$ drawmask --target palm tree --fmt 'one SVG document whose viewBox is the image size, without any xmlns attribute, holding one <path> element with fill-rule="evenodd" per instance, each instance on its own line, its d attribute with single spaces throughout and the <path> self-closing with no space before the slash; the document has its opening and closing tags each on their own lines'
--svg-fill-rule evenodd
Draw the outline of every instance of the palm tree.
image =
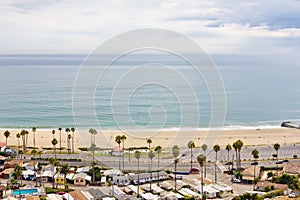
<svg viewBox="0 0 300 200">
<path fill-rule="evenodd" d="M 208 147 L 206 144 L 203 144 L 201 147 L 203 151 L 205 156 L 206 156 L 206 151 Z M 204 162 L 204 176 L 206 179 L 206 162 Z"/>
<path fill-rule="evenodd" d="M 277 143 L 275 145 L 274 143 L 274 148 L 276 152 L 276 157 L 277 161 L 276 164 L 277 166 L 276 169 L 277 167 L 276 172 L 278 177 L 278 150 L 280 149 L 280 145 L 281 144 Z"/>
<path fill-rule="evenodd" d="M 191 155 L 190 166 L 190 171 L 192 171 L 193 156 L 193 154 L 192 149 L 195 148 L 195 143 L 193 141 L 189 141 L 187 145 L 187 147 L 191 150 L 191 154 L 190 157 Z"/>
<path fill-rule="evenodd" d="M 122 157 L 122 161 L 123 163 L 122 168 L 124 172 L 124 147 L 125 143 L 124 145 L 126 139 L 127 139 L 125 135 L 123 135 L 121 136 L 122 146 L 123 144 L 122 153 L 123 151 Z"/>
<path fill-rule="evenodd" d="M 21 156 L 25 153 L 24 152 L 23 150 L 19 150 L 19 152 L 18 153 L 21 159 L 22 162 L 23 160 L 23 156 Z"/>
<path fill-rule="evenodd" d="M 180 148 L 176 145 L 174 145 L 172 149 L 172 153 L 175 160 L 174 161 L 174 166 L 175 164 L 174 168 L 174 172 L 175 188 L 175 192 L 177 189 L 177 181 L 176 177 L 177 171 L 177 164 L 179 161 L 179 159 L 177 158 L 180 152 Z"/>
<path fill-rule="evenodd" d="M 97 164 L 97 162 L 95 160 L 91 162 L 92 167 L 93 171 L 92 183 L 95 183 L 95 168 Z"/>
<path fill-rule="evenodd" d="M 68 137 L 70 130 L 70 128 L 66 128 L 65 130 L 66 134 L 66 141 L 68 144 Z"/>
<path fill-rule="evenodd" d="M 34 170 L 36 183 L 36 187 L 37 187 L 37 183 L 36 174 L 36 167 L 35 169 L 36 162 L 36 158 L 35 157 L 37 153 L 37 150 L 35 149 L 34 148 L 31 152 L 32 156 L 33 154 L 34 166 Z"/>
<path fill-rule="evenodd" d="M 39 181 L 40 187 L 41 185 L 41 173 L 42 167 L 40 162 L 41 162 L 41 157 L 42 151 L 38 151 L 37 153 L 39 156 L 39 162 L 40 160 L 38 167 L 40 169 L 38 169 L 40 174 L 40 178 Z"/>
<path fill-rule="evenodd" d="M 74 138 L 75 140 L 74 136 L 75 128 L 73 127 L 71 128 L 72 136 L 72 153 L 74 153 Z"/>
<path fill-rule="evenodd" d="M 148 144 L 149 152 L 151 148 L 152 139 L 151 138 L 147 138 L 146 141 Z M 150 171 L 150 167 L 149 156 L 148 159 L 148 171 Z"/>
<path fill-rule="evenodd" d="M 58 165 L 58 163 L 56 159 L 52 157 L 50 158 L 49 159 L 49 164 L 51 164 L 52 178 L 52 187 L 54 190 L 54 184 L 55 182 L 54 177 L 56 173 L 54 173 L 54 167 Z"/>
<path fill-rule="evenodd" d="M 219 150 L 220 152 L 220 147 L 217 143 L 216 146 L 215 144 L 213 148 L 216 153 L 215 164 L 215 183 L 217 183 L 217 161 L 218 161 L 217 157 Z"/>
<path fill-rule="evenodd" d="M 36 138 L 35 136 L 37 135 L 35 135 L 36 131 L 36 127 L 34 127 L 32 128 L 33 136 L 33 145 L 35 150 L 35 148 L 36 140 L 35 142 Z"/>
<path fill-rule="evenodd" d="M 7 129 L 4 133 L 4 135 L 6 139 L 6 146 L 8 146 L 7 140 L 8 142 L 8 138 L 10 135 L 10 133 Z"/>
<path fill-rule="evenodd" d="M 18 140 L 18 148 L 20 151 L 20 136 L 21 138 L 20 133 L 17 133 L 16 136 Z"/>
<path fill-rule="evenodd" d="M 158 161 L 157 166 L 158 164 L 157 168 L 157 172 L 158 182 L 158 187 L 159 185 L 159 178 L 160 164 L 160 154 L 162 150 L 162 147 L 161 146 L 157 146 L 156 145 L 155 150 L 157 153 L 158 157 Z"/>
<path fill-rule="evenodd" d="M 28 131 L 23 129 L 23 131 L 22 129 L 20 134 L 22 138 L 23 146 L 23 151 L 25 154 L 26 150 L 26 143 L 27 145 L 26 139 L 29 133 Z"/>
<path fill-rule="evenodd" d="M 155 153 L 151 150 L 148 154 L 148 155 L 150 159 L 150 193 L 152 190 L 152 165 L 153 161 L 152 163 L 154 156 L 155 158 Z"/>
<path fill-rule="evenodd" d="M 93 161 L 92 159 L 93 163 L 95 159 L 94 158 L 94 153 L 96 145 L 95 144 L 95 136 L 97 133 L 98 132 L 94 129 L 92 127 L 89 131 L 89 132 L 91 135 L 91 148 L 93 156 Z"/>
<path fill-rule="evenodd" d="M 18 179 L 16 180 L 19 180 L 22 186 L 22 180 L 21 175 L 23 171 L 23 169 L 20 165 L 16 165 L 14 170 L 16 178 Z"/>
<path fill-rule="evenodd" d="M 56 130 L 52 130 L 52 134 L 53 138 L 51 139 L 54 139 L 55 131 Z"/>
<path fill-rule="evenodd" d="M 66 184 L 66 178 L 67 174 L 71 173 L 70 172 L 70 168 L 68 164 L 62 164 L 60 169 L 59 170 L 60 173 L 64 175 L 64 184 Z"/>
<path fill-rule="evenodd" d="M 121 135 L 117 135 L 115 139 L 115 141 L 118 145 L 119 149 L 118 153 L 119 152 L 118 156 L 119 158 L 119 170 L 121 170 L 121 150 L 122 136 Z"/>
<path fill-rule="evenodd" d="M 230 171 L 230 163 L 229 165 L 230 161 L 229 154 L 232 149 L 231 145 L 229 144 L 227 144 L 225 149 L 227 150 L 228 156 L 227 154 L 228 158 L 227 161 L 228 159 L 228 171 Z"/>
<path fill-rule="evenodd" d="M 203 167 L 206 161 L 206 156 L 202 154 L 201 154 L 197 156 L 197 163 L 198 161 L 200 168 L 201 166 L 201 190 L 202 200 L 204 196 L 203 192 L 204 178 Z"/>
<path fill-rule="evenodd" d="M 244 143 L 240 140 L 237 140 L 233 145 L 234 149 L 235 148 L 237 152 L 237 162 L 238 160 L 237 168 L 239 172 L 241 169 L 241 160 L 240 155 L 243 144 Z"/>
<path fill-rule="evenodd" d="M 71 146 L 70 142 L 72 137 L 71 134 L 68 134 L 68 152 L 70 155 L 71 151 L 71 147 L 69 146 Z"/>
<path fill-rule="evenodd" d="M 256 158 L 257 160 L 259 157 L 259 151 L 257 149 L 253 149 L 251 153 L 252 153 L 252 155 L 256 162 Z M 256 163 L 254 163 L 254 180 L 256 177 Z M 255 186 L 254 184 L 253 189 Z"/>
<path fill-rule="evenodd" d="M 232 146 L 233 147 L 235 151 L 235 155 L 236 159 L 235 158 L 236 162 L 236 169 L 238 169 L 238 152 L 237 148 L 238 150 L 237 146 L 237 142 L 234 142 Z"/>
<path fill-rule="evenodd" d="M 55 160 L 56 158 L 56 146 L 58 142 L 56 138 L 54 138 L 51 143 L 52 143 L 55 156 Z"/>
<path fill-rule="evenodd" d="M 139 197 L 140 196 L 139 193 L 139 187 L 140 183 L 139 174 L 139 160 L 141 156 L 141 152 L 139 151 L 135 151 L 135 158 L 137 159 L 138 163 L 138 171 L 137 169 L 138 173 L 138 189 L 137 194 L 138 192 L 137 196 Z"/>
<path fill-rule="evenodd" d="M 60 135 L 59 141 L 60 151 L 60 155 L 61 153 L 62 148 L 61 143 L 61 134 L 62 128 L 60 127 L 58 128 Z"/>
</svg>

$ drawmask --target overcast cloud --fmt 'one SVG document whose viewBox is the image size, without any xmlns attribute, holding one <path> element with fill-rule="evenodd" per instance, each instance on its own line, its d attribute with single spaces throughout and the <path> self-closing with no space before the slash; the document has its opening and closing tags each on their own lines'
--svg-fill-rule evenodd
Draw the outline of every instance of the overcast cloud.
<svg viewBox="0 0 300 200">
<path fill-rule="evenodd" d="M 104 41 L 122 32 L 140 28 L 163 28 L 176 31 L 190 37 L 201 45 L 211 54 L 287 54 L 300 52 L 300 1 L 294 0 L 267 0 L 241 1 L 237 0 L 227 1 L 182 0 L 164 1 L 157 0 L 143 1 L 133 0 L 115 1 L 109 0 L 103 1 L 91 0 L 0 0 L 0 53 L 88 53 Z"/>
</svg>

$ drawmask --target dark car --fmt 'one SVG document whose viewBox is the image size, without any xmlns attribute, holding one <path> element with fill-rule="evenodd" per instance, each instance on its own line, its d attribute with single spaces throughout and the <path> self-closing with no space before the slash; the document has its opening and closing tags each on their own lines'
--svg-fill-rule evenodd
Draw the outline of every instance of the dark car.
<svg viewBox="0 0 300 200">
<path fill-rule="evenodd" d="M 254 162 L 252 162 L 251 165 L 258 165 L 258 162 L 256 161 Z"/>
</svg>

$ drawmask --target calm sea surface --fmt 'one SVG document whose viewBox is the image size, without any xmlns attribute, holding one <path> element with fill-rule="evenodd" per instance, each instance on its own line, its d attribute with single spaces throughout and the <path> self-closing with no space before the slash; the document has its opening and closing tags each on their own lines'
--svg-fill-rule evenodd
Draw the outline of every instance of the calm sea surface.
<svg viewBox="0 0 300 200">
<path fill-rule="evenodd" d="M 195 128 L 195 120 L 199 121 L 198 128 L 207 128 L 211 117 L 211 103 L 210 94 L 203 80 L 185 63 L 168 56 L 148 55 L 135 55 L 121 59 L 112 66 L 99 83 L 95 91 L 94 110 L 97 120 L 97 124 L 92 120 L 93 116 L 89 114 L 83 104 L 82 108 L 81 122 L 76 124 L 77 128 L 87 128 L 100 126 L 104 129 L 118 129 L 119 126 L 131 129 L 138 127 L 153 129 L 160 128 L 166 129 L 179 127 L 190 128 Z M 71 127 L 75 125 L 72 108 L 73 86 L 79 69 L 85 56 L 81 55 L 0 55 L 0 128 L 26 128 L 34 126 L 41 128 Z M 227 107 L 225 122 L 227 128 L 258 126 L 279 126 L 282 121 L 289 120 L 299 123 L 300 119 L 300 64 L 291 60 L 269 56 L 220 56 L 212 56 L 217 66 L 223 79 L 226 93 Z M 172 83 L 180 94 L 174 93 L 167 85 L 155 84 L 136 85 L 136 89 L 132 91 L 127 90 L 135 84 L 134 80 L 117 85 L 119 91 L 124 91 L 126 99 L 119 97 L 111 101 L 113 92 L 121 77 L 127 76 L 126 72 L 136 66 L 147 63 L 153 60 L 160 60 L 162 64 L 175 69 L 178 73 L 187 79 L 183 80 L 166 75 L 163 70 L 156 74 L 168 82 Z M 188 100 L 181 103 L 178 99 L 178 95 L 188 95 L 191 88 L 187 88 L 183 82 L 191 85 L 198 101 L 200 115 L 196 115 L 192 103 Z M 140 77 L 147 76 L 152 71 L 151 66 L 138 76 Z M 183 106 L 185 110 L 185 120 L 181 119 Z"/>
</svg>

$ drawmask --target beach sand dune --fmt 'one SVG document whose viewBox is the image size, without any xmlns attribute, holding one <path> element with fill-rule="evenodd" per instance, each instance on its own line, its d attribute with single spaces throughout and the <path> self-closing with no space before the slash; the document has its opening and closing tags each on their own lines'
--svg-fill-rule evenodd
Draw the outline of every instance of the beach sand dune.
<svg viewBox="0 0 300 200">
<path fill-rule="evenodd" d="M 151 138 L 153 142 L 151 146 L 161 145 L 163 147 L 171 147 L 176 144 L 180 147 L 186 147 L 189 140 L 193 140 L 198 147 L 205 143 L 211 146 L 216 143 L 224 148 L 227 144 L 231 144 L 235 141 L 239 139 L 243 141 L 245 146 L 267 145 L 271 145 L 278 143 L 282 145 L 300 143 L 300 129 L 278 128 L 268 129 L 252 129 L 230 130 L 223 130 L 218 138 L 215 137 L 215 133 L 211 133 L 207 134 L 207 131 L 203 130 L 191 131 L 193 130 L 184 130 L 179 132 L 176 130 L 165 130 L 154 133 L 150 130 L 140 131 L 133 131 L 128 133 L 116 130 L 117 131 L 109 130 L 100 132 L 99 129 L 96 138 L 96 145 L 102 148 L 112 148 L 116 146 L 115 137 L 118 135 L 126 135 L 127 139 L 125 142 L 126 147 L 147 147 L 146 138 Z M 36 146 L 41 147 L 52 147 L 51 141 L 53 137 L 52 130 L 36 130 Z M 74 142 L 75 148 L 90 146 L 91 136 L 88 130 L 76 130 L 74 138 Z M 11 133 L 8 139 L 8 145 L 18 145 L 18 141 L 16 134 L 22 130 L 9 130 Z M 62 131 L 62 146 L 66 148 L 67 146 L 67 135 L 65 131 Z M 28 137 L 28 146 L 33 146 L 33 133 L 29 130 L 30 133 Z M 5 143 L 4 128 L 0 132 L 0 141 Z M 54 137 L 59 141 L 59 132 L 57 130 Z M 20 138 L 20 144 L 23 142 Z M 59 147 L 59 142 L 58 143 L 57 147 Z"/>
</svg>

